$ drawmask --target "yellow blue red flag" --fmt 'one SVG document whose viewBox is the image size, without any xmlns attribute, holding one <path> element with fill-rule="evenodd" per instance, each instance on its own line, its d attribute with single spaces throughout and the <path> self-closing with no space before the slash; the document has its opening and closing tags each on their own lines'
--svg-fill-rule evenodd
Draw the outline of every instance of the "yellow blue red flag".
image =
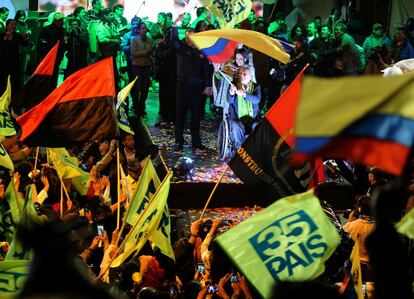
<svg viewBox="0 0 414 299">
<path fill-rule="evenodd" d="M 340 242 L 340 238 L 335 228 L 323 211 L 318 199 L 311 190 L 305 193 L 296 194 L 277 201 L 264 210 L 221 235 L 217 239 L 218 243 L 264 298 L 270 298 L 274 285 L 280 280 L 312 280 L 324 272 L 324 263 L 330 256 Z"/>
<path fill-rule="evenodd" d="M 414 144 L 414 104 L 412 97 L 414 90 L 414 74 L 384 78 L 379 76 L 369 76 L 335 79 L 305 78 L 302 86 L 296 118 L 296 142 L 293 163 L 302 162 L 315 155 L 327 158 L 336 158 L 349 159 L 362 164 L 379 166 L 391 174 L 400 175 L 406 163 L 411 148 Z"/>
<path fill-rule="evenodd" d="M 221 29 L 217 30 L 210 30 L 193 34 L 189 37 L 196 46 L 210 61 L 218 63 L 227 62 L 233 55 L 238 43 L 242 43 L 248 47 L 255 49 L 273 58 L 286 64 L 290 61 L 290 57 L 287 53 L 284 46 L 277 40 L 259 32 L 249 30 L 237 29 Z"/>
</svg>

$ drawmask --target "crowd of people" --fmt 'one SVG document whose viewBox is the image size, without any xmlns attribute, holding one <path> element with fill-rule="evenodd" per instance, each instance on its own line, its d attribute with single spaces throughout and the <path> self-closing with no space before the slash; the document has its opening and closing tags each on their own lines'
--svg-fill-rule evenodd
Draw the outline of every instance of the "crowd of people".
<svg viewBox="0 0 414 299">
<path fill-rule="evenodd" d="M 173 20 L 171 13 L 159 13 L 157 23 L 150 22 L 143 16 L 135 16 L 129 23 L 123 16 L 123 7 L 117 3 L 112 9 L 104 8 L 100 0 L 91 0 L 92 10 L 78 7 L 67 17 L 58 12 L 50 14 L 37 39 L 33 41 L 24 11 L 17 11 L 15 18 L 10 18 L 6 7 L 0 7 L 0 90 L 5 90 L 7 75 L 11 76 L 12 94 L 22 86 L 28 76 L 29 53 L 34 49 L 39 63 L 56 43 L 60 41 L 54 80 L 58 83 L 59 67 L 64 57 L 68 60 L 63 72 L 65 78 L 86 66 L 107 57 L 113 57 L 117 91 L 139 76 L 131 92 L 130 114 L 145 119 L 147 94 L 159 84 L 159 121 L 156 125 L 175 124 L 176 150 L 183 150 L 187 110 L 191 111 L 191 137 L 193 150 L 205 150 L 200 133 L 200 123 L 209 97 L 212 111 L 225 108 L 233 124 L 236 147 L 240 146 L 263 115 L 302 69 L 309 63 L 307 73 L 325 77 L 354 76 L 366 74 L 378 74 L 386 67 L 404 59 L 414 58 L 414 50 L 409 26 L 401 24 L 389 29 L 392 39 L 383 24 L 373 23 L 371 34 L 357 43 L 356 37 L 347 32 L 347 24 L 341 17 L 338 9 L 334 9 L 326 21 L 317 16 L 307 24 L 297 24 L 289 28 L 283 15 L 277 13 L 269 23 L 252 13 L 237 27 L 257 31 L 282 41 L 291 57 L 289 64 L 284 64 L 240 44 L 232 60 L 224 64 L 211 64 L 193 44 L 190 38 L 191 34 L 219 27 L 215 19 L 204 6 L 197 9 L 197 17 L 193 22 L 188 12 Z M 123 213 L 136 190 L 147 152 L 138 151 L 136 136 L 124 133 L 120 140 L 91 141 L 85 145 L 67 148 L 75 164 L 91 175 L 86 194 L 81 194 L 72 180 L 62 180 L 42 148 L 39 153 L 17 142 L 17 136 L 6 137 L 2 142 L 15 165 L 15 173 L 11 178 L 5 170 L 1 171 L 0 200 L 3 211 L 8 211 L 6 186 L 11 182 L 20 197 L 25 198 L 32 183 L 38 193 L 35 204 L 37 212 L 49 223 L 64 223 L 68 243 L 76 249 L 78 261 L 86 267 L 89 280 L 107 287 L 116 286 L 120 298 L 255 298 L 255 291 L 244 277 L 214 243 L 213 239 L 229 225 L 228 219 L 204 219 L 193 222 L 179 237 L 172 237 L 175 261 L 149 245 L 118 268 L 107 271 L 108 264 L 124 235 L 116 229 L 117 209 Z M 387 184 L 386 176 L 378 167 L 359 169 L 345 161 L 327 161 L 325 165 L 327 182 L 347 183 L 354 190 L 355 206 L 343 228 L 340 219 L 328 204 L 323 204 L 325 210 L 335 224 L 342 238 L 341 244 L 322 277 L 327 284 L 333 285 L 343 279 L 342 265 L 349 257 L 354 241 L 359 240 L 363 282 L 373 282 L 375 275 L 364 241 L 375 226 L 369 206 L 374 190 Z M 126 174 L 126 184 L 119 195 L 116 187 L 117 171 L 116 146 L 118 141 L 121 147 L 120 162 Z M 9 242 L 13 239 L 12 218 L 9 212 L 8 225 L 3 218 L 0 233 L 0 240 Z M 68 192 L 71 201 L 61 201 L 62 184 Z M 28 238 L 29 245 L 37 247 L 32 237 Z M 97 225 L 105 228 L 98 236 Z M 2 257 L 8 254 L 6 245 Z M 24 294 L 30 293 L 30 289 L 24 289 Z"/>
</svg>

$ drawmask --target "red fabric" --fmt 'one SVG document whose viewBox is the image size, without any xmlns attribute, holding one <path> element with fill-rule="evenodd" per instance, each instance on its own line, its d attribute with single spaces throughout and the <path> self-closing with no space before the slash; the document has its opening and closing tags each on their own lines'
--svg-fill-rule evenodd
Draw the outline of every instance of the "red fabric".
<svg viewBox="0 0 414 299">
<path fill-rule="evenodd" d="M 69 77 L 44 100 L 39 104 L 17 118 L 18 123 L 22 128 L 22 134 L 19 140 L 24 141 L 27 137 L 33 133 L 51 111 L 60 103 L 98 97 L 110 96 L 115 97 L 115 90 L 112 58 L 109 57 L 76 72 Z"/>
<path fill-rule="evenodd" d="M 349 159 L 356 163 L 359 163 L 370 166 L 378 166 L 388 173 L 398 176 L 402 174 L 410 149 L 407 147 L 397 143 L 370 138 L 356 137 L 341 137 L 332 140 L 321 152 L 317 152 L 316 155 L 326 158 L 330 158 Z M 292 164 L 302 164 L 312 158 L 314 156 L 298 153 L 294 153 L 292 157 Z"/>
<path fill-rule="evenodd" d="M 52 76 L 53 75 L 55 63 L 59 45 L 59 40 L 56 44 L 49 52 L 41 62 L 36 69 L 33 75 L 48 75 Z"/>
<path fill-rule="evenodd" d="M 268 111 L 265 116 L 269 121 L 272 126 L 280 136 L 288 135 L 284 141 L 292 148 L 294 144 L 294 134 L 292 134 L 295 123 L 297 106 L 298 104 L 301 86 L 301 82 L 305 71 L 307 67 L 307 65 L 297 76 L 295 79 L 283 93 L 272 107 Z"/>
<path fill-rule="evenodd" d="M 225 63 L 231 59 L 237 47 L 238 43 L 234 41 L 230 40 L 226 46 L 222 51 L 220 54 L 209 56 L 206 57 L 211 61 L 215 63 Z"/>
</svg>

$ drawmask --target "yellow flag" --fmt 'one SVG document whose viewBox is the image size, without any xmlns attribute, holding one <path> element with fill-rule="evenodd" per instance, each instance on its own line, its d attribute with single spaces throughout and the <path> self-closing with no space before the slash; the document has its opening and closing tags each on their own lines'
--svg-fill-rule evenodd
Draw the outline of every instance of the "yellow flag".
<svg viewBox="0 0 414 299">
<path fill-rule="evenodd" d="M 210 30 L 192 34 L 190 38 L 196 46 L 199 49 L 207 56 L 212 55 L 217 55 L 223 50 L 221 46 L 223 39 L 231 40 L 245 45 L 250 48 L 252 48 L 265 54 L 277 60 L 286 64 L 290 61 L 290 55 L 285 50 L 282 44 L 277 40 L 259 32 L 249 30 L 237 29 L 220 29 L 218 30 Z"/>
<path fill-rule="evenodd" d="M 0 98 L 0 136 L 11 136 L 16 134 L 16 131 L 13 124 L 9 110 L 9 106 L 11 101 L 11 89 L 10 76 L 8 76 L 7 85 L 5 92 L 3 94 Z"/>
<path fill-rule="evenodd" d="M 252 5 L 252 1 L 248 0 L 200 0 L 204 7 L 206 7 L 213 12 L 219 23 L 221 28 L 233 28 L 235 25 L 244 20 L 248 17 L 251 11 Z"/>
<path fill-rule="evenodd" d="M 141 213 L 145 210 L 145 208 L 155 195 L 157 189 L 160 187 L 161 183 L 150 158 L 147 157 L 145 161 L 145 165 L 138 183 L 137 191 L 131 202 L 125 218 L 127 223 L 133 226 L 139 218 Z M 170 237 L 171 228 L 170 223 L 170 216 L 167 204 L 162 215 L 162 219 L 156 230 L 148 237 L 151 242 L 153 247 L 158 247 L 162 253 L 171 258 L 175 259 L 171 244 Z"/>
<path fill-rule="evenodd" d="M 10 171 L 14 171 L 14 165 L 7 151 L 4 147 L 2 143 L 0 143 L 0 165 L 5 167 L 6 168 L 12 170 Z"/>
<path fill-rule="evenodd" d="M 71 157 L 65 148 L 47 148 L 47 154 L 49 162 L 53 164 L 59 176 L 63 179 L 67 179 L 71 178 L 73 187 L 82 195 L 86 194 L 88 190 L 90 181 L 90 175 L 79 167 L 77 163 L 77 159 L 75 157 Z"/>
<path fill-rule="evenodd" d="M 362 287 L 362 276 L 360 260 L 359 249 L 359 240 L 357 239 L 355 243 L 350 257 L 352 264 L 351 271 L 352 279 L 357 296 L 358 299 L 364 299 L 364 297 Z"/>
<path fill-rule="evenodd" d="M 124 131 L 130 134 L 135 135 L 135 134 L 130 125 L 129 122 L 126 111 L 127 110 L 127 106 L 125 102 L 125 101 L 129 94 L 138 77 L 136 77 L 133 81 L 126 86 L 120 91 L 119 92 L 117 96 L 117 102 L 116 107 L 117 113 L 118 127 Z"/>
<path fill-rule="evenodd" d="M 404 216 L 395 226 L 396 229 L 399 233 L 404 235 L 408 237 L 413 240 L 414 240 L 414 208 L 404 215 Z"/>
<path fill-rule="evenodd" d="M 324 272 L 324 263 L 330 256 L 340 242 L 340 238 L 335 228 L 323 211 L 318 199 L 311 190 L 305 193 L 297 194 L 278 200 L 269 207 L 221 235 L 216 239 L 218 243 L 264 298 L 269 298 L 276 283 L 281 280 L 293 280 L 293 281 L 314 279 Z"/>
<path fill-rule="evenodd" d="M 149 237 L 158 227 L 162 219 L 163 212 L 166 207 L 172 173 L 170 171 L 157 191 L 153 199 L 148 203 L 148 205 L 142 213 L 133 229 L 129 234 L 125 242 L 125 247 L 123 253 L 118 256 L 110 266 L 114 268 L 122 264 L 129 256 L 135 252 L 139 252 L 147 241 Z"/>
<path fill-rule="evenodd" d="M 30 261 L 26 260 L 13 260 L 11 261 L 6 261 L 0 262 L 0 281 L 2 282 L 0 285 L 0 298 L 15 298 L 17 291 L 23 287 L 25 281 L 28 275 Z"/>
<path fill-rule="evenodd" d="M 55 168 L 59 176 L 63 179 L 67 179 L 79 176 L 81 176 L 86 172 L 81 169 L 75 162 L 75 161 L 69 154 L 65 148 L 47 148 L 47 153 L 49 161 Z"/>
</svg>

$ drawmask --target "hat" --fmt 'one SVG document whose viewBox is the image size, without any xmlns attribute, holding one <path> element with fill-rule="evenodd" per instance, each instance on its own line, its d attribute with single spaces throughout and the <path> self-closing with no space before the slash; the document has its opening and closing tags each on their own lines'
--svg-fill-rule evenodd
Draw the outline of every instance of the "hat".
<svg viewBox="0 0 414 299">
<path fill-rule="evenodd" d="M 140 165 L 140 161 L 139 160 L 134 158 L 134 159 L 129 160 L 128 163 L 128 169 L 133 171 L 136 172 L 140 171 L 141 167 Z"/>
</svg>

